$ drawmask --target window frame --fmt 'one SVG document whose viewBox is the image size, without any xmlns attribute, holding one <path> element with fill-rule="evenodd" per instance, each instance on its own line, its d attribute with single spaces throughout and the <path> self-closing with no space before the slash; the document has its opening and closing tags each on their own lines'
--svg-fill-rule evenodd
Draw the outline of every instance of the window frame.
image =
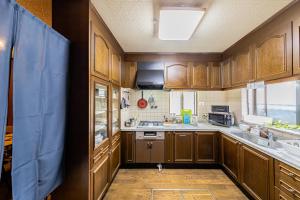
<svg viewBox="0 0 300 200">
<path fill-rule="evenodd" d="M 179 115 L 181 114 L 177 115 L 177 113 L 171 113 L 171 93 L 177 91 L 175 92 L 179 92 L 181 93 L 180 98 L 180 110 L 185 109 L 183 108 L 184 104 L 184 92 L 193 92 L 194 94 L 194 114 L 191 115 L 193 116 L 197 116 L 198 110 L 198 95 L 197 91 L 180 90 L 172 90 L 171 92 L 170 90 L 169 97 L 169 114 L 175 114 L 175 116 L 181 116 Z"/>
</svg>

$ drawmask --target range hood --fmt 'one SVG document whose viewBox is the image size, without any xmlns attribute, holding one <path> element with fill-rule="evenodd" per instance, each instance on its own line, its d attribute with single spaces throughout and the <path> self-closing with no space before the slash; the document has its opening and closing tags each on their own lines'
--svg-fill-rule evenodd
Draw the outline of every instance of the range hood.
<svg viewBox="0 0 300 200">
<path fill-rule="evenodd" d="M 136 83 L 136 87 L 139 89 L 159 90 L 163 89 L 164 85 L 164 66 L 162 62 L 138 62 L 137 71 Z"/>
</svg>

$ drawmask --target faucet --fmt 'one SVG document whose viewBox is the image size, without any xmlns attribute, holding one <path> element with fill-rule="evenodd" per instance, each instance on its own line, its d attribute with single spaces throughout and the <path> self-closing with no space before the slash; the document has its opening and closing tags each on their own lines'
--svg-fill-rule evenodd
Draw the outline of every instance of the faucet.
<svg viewBox="0 0 300 200">
<path fill-rule="evenodd" d="M 274 141 L 274 134 L 272 132 L 268 131 L 268 137 L 269 141 Z"/>
</svg>

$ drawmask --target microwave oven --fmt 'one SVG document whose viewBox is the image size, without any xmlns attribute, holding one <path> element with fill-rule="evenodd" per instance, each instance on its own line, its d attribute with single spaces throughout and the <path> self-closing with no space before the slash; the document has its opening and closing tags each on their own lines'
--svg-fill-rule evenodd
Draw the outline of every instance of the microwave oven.
<svg viewBox="0 0 300 200">
<path fill-rule="evenodd" d="M 208 122 L 214 125 L 229 127 L 233 125 L 234 125 L 234 119 L 232 114 L 230 113 L 209 113 L 208 116 Z"/>
</svg>

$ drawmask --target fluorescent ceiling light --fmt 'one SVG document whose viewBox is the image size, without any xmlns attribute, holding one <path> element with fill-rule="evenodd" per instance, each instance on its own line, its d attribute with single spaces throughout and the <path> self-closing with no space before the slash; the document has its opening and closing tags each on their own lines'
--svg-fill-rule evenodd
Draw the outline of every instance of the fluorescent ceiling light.
<svg viewBox="0 0 300 200">
<path fill-rule="evenodd" d="M 159 39 L 164 40 L 189 40 L 193 34 L 199 23 L 204 15 L 205 11 L 204 10 L 200 10 L 183 8 L 173 8 L 168 9 L 164 9 L 160 10 L 159 27 Z"/>
</svg>

